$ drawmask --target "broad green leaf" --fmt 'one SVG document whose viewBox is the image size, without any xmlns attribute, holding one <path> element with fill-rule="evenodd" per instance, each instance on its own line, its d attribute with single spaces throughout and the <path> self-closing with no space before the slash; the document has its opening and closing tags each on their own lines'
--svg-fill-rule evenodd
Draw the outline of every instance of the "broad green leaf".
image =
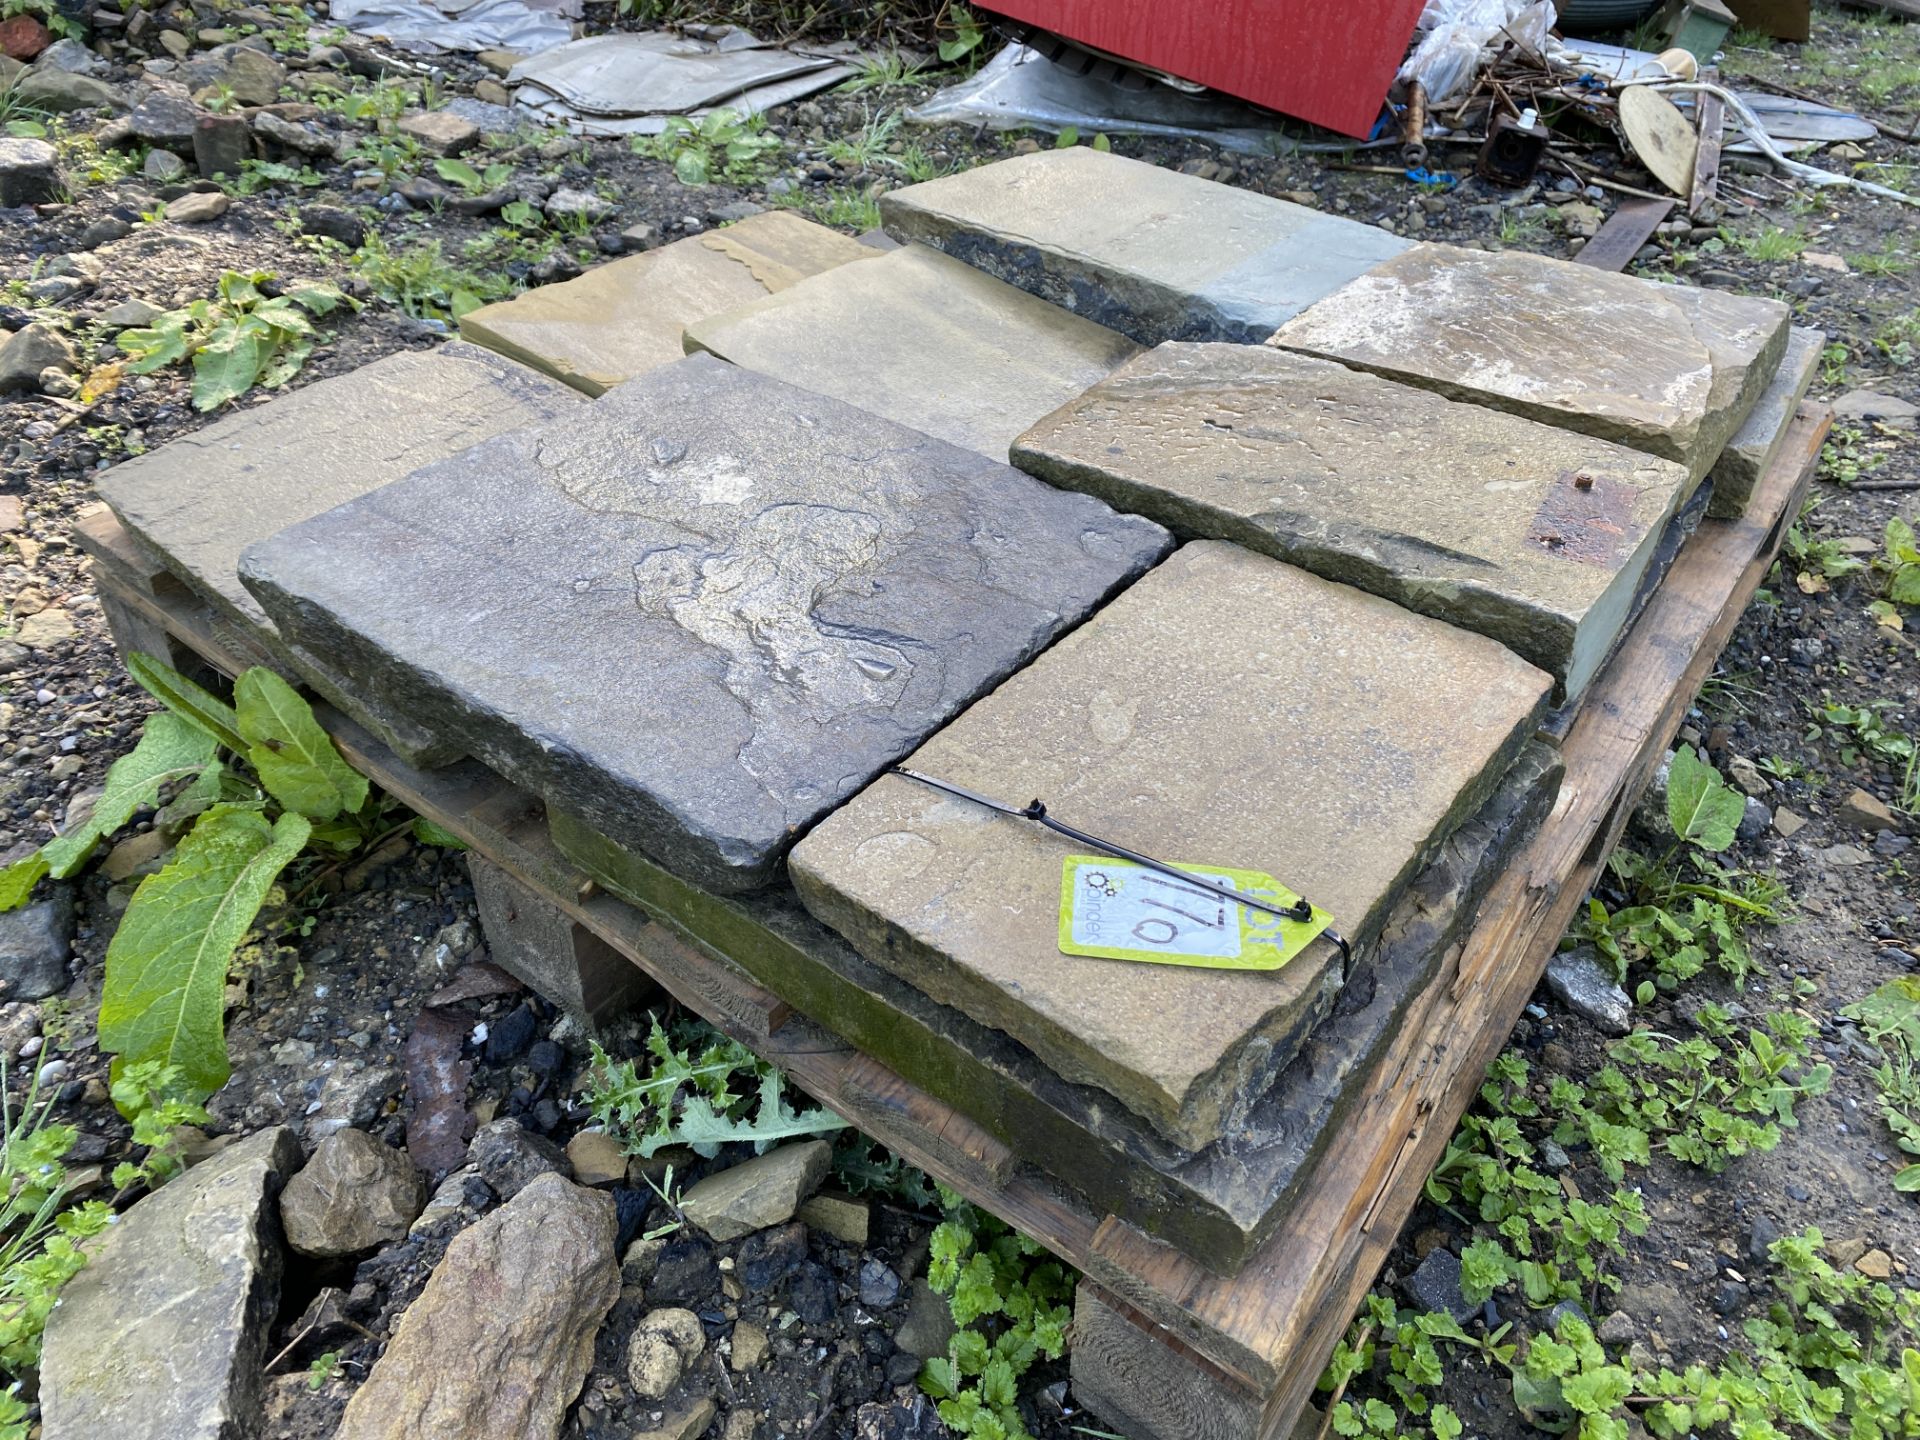
<svg viewBox="0 0 1920 1440">
<path fill-rule="evenodd" d="M 1670 823 L 1679 838 L 1710 852 L 1722 851 L 1732 844 L 1745 809 L 1744 798 L 1725 783 L 1713 766 L 1700 759 L 1691 746 L 1683 744 L 1675 751 L 1670 765 L 1667 808 Z"/>
<path fill-rule="evenodd" d="M 182 826 L 199 816 L 221 799 L 227 776 L 226 768 L 216 760 L 207 765 L 194 782 L 176 795 L 155 817 L 155 826 L 169 829 Z"/>
<path fill-rule="evenodd" d="M 313 820 L 330 820 L 345 811 L 356 811 L 368 796 L 368 781 L 344 761 L 306 702 L 279 675 L 263 667 L 253 667 L 240 676 L 235 688 L 236 708 L 241 735 L 248 743 L 246 754 L 266 789 L 283 805 Z"/>
<path fill-rule="evenodd" d="M 170 667 L 143 653 L 135 652 L 127 657 L 126 665 L 135 680 L 172 712 L 188 720 L 214 738 L 219 745 L 237 754 L 245 755 L 248 745 L 240 734 L 237 715 L 232 707 Z"/>
<path fill-rule="evenodd" d="M 676 176 L 682 184 L 690 186 L 704 186 L 709 182 L 710 174 L 706 155 L 697 149 L 683 149 L 675 156 L 674 165 Z"/>
<path fill-rule="evenodd" d="M 412 831 L 415 839 L 423 845 L 447 849 L 464 850 L 470 847 L 459 836 L 424 817 L 418 817 L 413 822 Z"/>
<path fill-rule="evenodd" d="M 361 309 L 361 303 L 348 296 L 333 283 L 314 280 L 289 284 L 283 291 L 283 297 L 315 316 L 323 316 L 344 305 L 354 310 Z"/>
<path fill-rule="evenodd" d="M 214 741 L 195 725 L 168 711 L 150 717 L 136 747 L 110 767 L 102 794 L 88 819 L 80 826 L 42 847 L 52 876 L 65 879 L 83 865 L 99 839 L 123 827 L 138 808 L 154 804 L 164 786 L 199 775 L 215 761 Z"/>
<path fill-rule="evenodd" d="M 304 817 L 290 812 L 271 825 L 257 811 L 221 806 L 207 812 L 179 846 L 171 863 L 140 885 L 108 949 L 98 1031 L 100 1048 L 117 1056 L 121 1065 L 151 1060 L 177 1067 L 201 1095 L 219 1089 L 230 1073 L 223 1033 L 224 988 L 231 955 L 254 921 L 275 878 L 306 844 L 311 825 Z"/>
<path fill-rule="evenodd" d="M 252 387 L 262 368 L 265 359 L 261 337 L 235 326 L 225 326 L 194 354 L 192 394 L 195 408 L 203 412 L 213 410 L 243 395 Z"/>
<path fill-rule="evenodd" d="M 124 826 L 137 808 L 154 803 L 164 786 L 199 774 L 214 763 L 215 748 L 211 739 L 194 726 L 169 712 L 151 716 L 136 747 L 110 767 L 102 794 L 85 821 L 43 846 L 38 852 L 0 871 L 0 912 L 23 906 L 40 877 L 68 878 L 86 862 L 100 839 Z"/>
<path fill-rule="evenodd" d="M 47 875 L 50 868 L 43 852 L 38 851 L 0 870 L 0 912 L 16 910 L 26 903 L 39 879 Z"/>
<path fill-rule="evenodd" d="M 1895 1174 L 1893 1183 L 1895 1190 L 1903 1192 L 1920 1192 L 1920 1164 L 1913 1164 L 1905 1167 Z"/>
<path fill-rule="evenodd" d="M 1898 605 L 1920 606 L 1920 564 L 1903 564 L 1891 577 L 1888 586 L 1888 597 Z"/>
<path fill-rule="evenodd" d="M 153 327 L 129 329 L 121 332 L 117 340 L 118 347 L 136 357 L 129 368 L 133 374 L 146 374 L 185 359 L 189 349 L 185 312 L 177 311 L 160 316 Z"/>
<path fill-rule="evenodd" d="M 480 173 L 464 161 L 454 158 L 442 158 L 435 161 L 435 170 L 440 178 L 477 193 L 485 188 L 485 181 Z"/>
</svg>

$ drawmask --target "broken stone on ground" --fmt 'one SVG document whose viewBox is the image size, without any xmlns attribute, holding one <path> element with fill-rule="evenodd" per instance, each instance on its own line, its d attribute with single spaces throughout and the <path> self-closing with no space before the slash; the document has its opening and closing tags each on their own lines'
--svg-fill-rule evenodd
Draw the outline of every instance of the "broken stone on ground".
<svg viewBox="0 0 1920 1440">
<path fill-rule="evenodd" d="M 348 1402 L 335 1440 L 403 1440 L 420 1435 L 495 1435 L 554 1440 L 592 1364 L 595 1334 L 620 1292 L 614 1203 L 607 1196 L 548 1173 L 534 1179 L 509 1202 L 456 1235 L 418 1298 L 408 1307 L 381 1357 Z"/>
<path fill-rule="evenodd" d="M 301 1160 L 292 1130 L 275 1126 L 233 1144 L 137 1202 L 91 1249 L 90 1262 L 67 1283 L 47 1321 L 40 1375 L 42 1432 L 47 1440 L 76 1440 L 107 1435 L 133 1440 L 220 1440 L 254 1431 L 270 1326 L 278 1308 L 283 1261 L 275 1196 Z"/>
<path fill-rule="evenodd" d="M 783 290 L 809 277 L 842 265 L 877 259 L 879 253 L 851 238 L 787 212 L 771 211 L 648 252 L 594 268 L 577 279 L 529 290 L 509 300 L 475 309 L 460 319 L 463 338 L 536 368 L 591 396 L 682 357 L 685 326 Z"/>
<path fill-rule="evenodd" d="M 883 224 L 896 238 L 929 245 L 1147 346 L 1171 339 L 1260 343 L 1286 320 L 1381 262 L 1408 249 L 1408 243 L 1380 229 L 1083 146 L 1034 153 L 888 192 L 879 199 Z"/>
<path fill-rule="evenodd" d="M 1684 468 L 1627 448 L 1443 397 L 1311 357 L 1256 346 L 1168 344 L 1143 355 L 1033 427 L 1014 444 L 1013 462 L 1039 477 L 1157 520 L 1183 536 L 1233 541 L 1498 640 L 1556 677 L 1569 699 L 1579 694 L 1617 640 L 1664 526 L 1693 486 Z"/>
<path fill-rule="evenodd" d="M 922 746 L 908 762 L 914 769 L 1019 803 L 1038 795 L 1061 820 L 1171 860 L 1261 870 L 1322 907 L 1363 955 L 1413 872 L 1498 783 L 1541 713 L 1552 682 L 1502 646 L 1228 544 L 1191 543 Z M 1062 859 L 1074 849 L 1055 835 L 899 777 L 886 776 L 820 823 L 792 853 L 791 874 L 805 905 L 873 962 L 986 1025 L 1014 1036 L 1064 1078 L 1104 1089 L 1176 1142 L 1196 1149 L 1218 1138 L 1224 1114 L 1272 1080 L 1327 1011 L 1344 980 L 1336 947 L 1321 939 L 1275 973 L 1118 962 L 1061 953 L 1058 938 Z"/>
<path fill-rule="evenodd" d="M 1158 558 L 1168 542 L 1161 528 L 847 406 L 697 355 L 633 381 L 562 421 L 501 436 L 250 548 L 241 567 L 246 582 L 292 639 L 340 674 L 616 840 L 709 887 L 732 891 L 767 883 L 795 836 Z"/>
<path fill-rule="evenodd" d="M 1555 424 L 1677 461 L 1697 478 L 1706 474 L 1770 383 L 1785 349 L 1791 312 L 1780 302 L 1679 285 L 1664 285 L 1516 251 L 1485 252 L 1424 243 L 1380 264 L 1280 327 L 1268 343 L 1367 370 L 1464 400 Z"/>
<path fill-rule="evenodd" d="M 1138 351 L 1130 340 L 924 246 L 911 245 L 886 254 L 876 263 L 828 270 L 754 304 L 688 325 L 686 348 L 705 350 L 736 364 L 841 400 L 997 460 L 1006 460 L 1010 443 L 1025 427 L 1101 379 Z"/>
</svg>

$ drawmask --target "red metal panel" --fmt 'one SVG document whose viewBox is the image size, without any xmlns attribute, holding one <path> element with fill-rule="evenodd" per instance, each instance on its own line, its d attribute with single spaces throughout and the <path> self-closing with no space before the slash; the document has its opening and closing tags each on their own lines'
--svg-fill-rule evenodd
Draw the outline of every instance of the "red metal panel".
<svg viewBox="0 0 1920 1440">
<path fill-rule="evenodd" d="M 990 0 L 987 8 L 1085 44 L 1355 137 L 1366 137 L 1378 115 L 1395 71 L 1405 54 L 1424 0 Z"/>
</svg>

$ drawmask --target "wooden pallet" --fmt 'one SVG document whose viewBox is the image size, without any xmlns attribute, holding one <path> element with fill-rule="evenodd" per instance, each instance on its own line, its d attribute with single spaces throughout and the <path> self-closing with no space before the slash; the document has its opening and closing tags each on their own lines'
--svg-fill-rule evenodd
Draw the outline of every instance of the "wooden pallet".
<svg viewBox="0 0 1920 1440">
<path fill-rule="evenodd" d="M 1307 1411 L 1315 1381 L 1385 1259 L 1441 1152 L 1535 987 L 1540 974 L 1798 512 L 1831 419 L 1824 407 L 1802 405 L 1779 456 L 1741 519 L 1703 522 L 1564 732 L 1565 779 L 1552 815 L 1494 884 L 1474 927 L 1421 996 L 1284 1223 L 1235 1277 L 1219 1277 L 1125 1222 L 1094 1212 L 975 1123 L 802 1016 L 731 963 L 597 888 L 552 845 L 542 802 L 471 761 L 432 771 L 413 770 L 346 717 L 318 708 L 347 757 L 392 794 L 463 839 L 535 908 L 580 928 L 541 962 L 566 969 L 542 988 L 572 992 L 575 1004 L 591 1010 L 622 977 L 605 962 L 609 950 L 636 965 L 684 1004 L 781 1067 L 827 1106 L 1081 1269 L 1072 1369 L 1079 1402 L 1141 1440 L 1218 1440 L 1288 1436 Z M 156 569 L 102 506 L 77 527 L 121 649 L 145 649 L 184 667 L 200 661 L 230 676 L 269 657 Z"/>
</svg>

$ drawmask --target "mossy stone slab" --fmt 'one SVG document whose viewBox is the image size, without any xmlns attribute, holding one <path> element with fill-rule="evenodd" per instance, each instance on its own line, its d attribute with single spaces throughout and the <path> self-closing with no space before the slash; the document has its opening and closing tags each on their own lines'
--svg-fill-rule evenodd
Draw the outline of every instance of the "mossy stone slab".
<svg viewBox="0 0 1920 1440">
<path fill-rule="evenodd" d="M 429 351 L 395 353 L 353 371 L 294 389 L 266 404 L 238 410 L 101 474 L 95 487 L 139 545 L 221 614 L 375 731 L 412 764 L 438 764 L 458 758 L 459 748 L 382 704 L 377 693 L 356 697 L 320 662 L 287 642 L 237 576 L 243 548 L 506 430 L 566 415 L 583 403 L 575 392 L 530 369 L 475 346 L 457 342 Z"/>
<path fill-rule="evenodd" d="M 1380 262 L 1407 249 L 1410 243 L 1375 227 L 1087 147 L 1078 146 L 1021 156 L 889 192 L 880 199 L 883 224 L 898 239 L 932 245 L 988 273 L 1147 345 L 1178 339 L 1258 343 L 1289 318 Z"/>
<path fill-rule="evenodd" d="M 1663 527 L 1694 485 L 1683 467 L 1622 446 L 1443 397 L 1323 360 L 1259 346 L 1171 343 L 1149 351 L 1033 427 L 1014 443 L 1012 461 L 1034 475 L 1160 521 L 1184 537 L 1230 540 L 1497 640 L 1556 677 L 1566 695 L 1576 697 L 1616 638 Z"/>
<path fill-rule="evenodd" d="M 708 887 L 733 891 L 770 882 L 797 835 L 1159 558 L 1170 542 L 1160 527 L 864 412 L 701 355 L 647 373 L 560 420 L 498 437 L 249 549 L 242 577 L 286 634 L 392 706 L 453 737 L 501 774 Z"/>
<path fill-rule="evenodd" d="M 1379 265 L 1281 326 L 1269 343 L 1371 371 L 1448 396 L 1573 429 L 1681 463 L 1695 478 L 1704 477 L 1770 382 L 1785 351 L 1791 312 L 1777 301 L 1647 281 L 1517 251 L 1485 252 L 1424 243 Z"/>
<path fill-rule="evenodd" d="M 912 768 L 1018 804 L 1039 796 L 1061 820 L 1149 855 L 1263 871 L 1327 910 L 1363 957 L 1413 874 L 1497 785 L 1545 707 L 1552 680 L 1500 645 L 1227 543 L 1188 545 L 916 751 Z M 1062 1077 L 1107 1091 L 1174 1142 L 1197 1150 L 1219 1139 L 1246 1098 L 1264 1091 L 1331 1007 L 1345 978 L 1336 947 L 1321 939 L 1276 972 L 1204 969 L 1063 955 L 1058 944 L 1063 851 L 1058 835 L 896 776 L 884 776 L 815 828 L 792 853 L 789 872 L 805 905 L 868 957 L 985 1025 L 1013 1036 Z"/>
<path fill-rule="evenodd" d="M 1220 1142 L 1195 1152 L 1173 1145 L 1099 1089 L 1066 1082 L 1006 1034 L 984 1027 L 865 958 L 804 910 L 789 886 L 728 897 L 703 892 L 561 811 L 549 812 L 552 834 L 561 852 L 609 891 L 743 970 L 787 1002 L 914 1084 L 972 1118 L 1092 1204 L 1180 1248 L 1220 1274 L 1233 1274 L 1271 1232 L 1337 1129 L 1368 1063 L 1392 1038 L 1408 1003 L 1473 919 L 1480 896 L 1549 810 L 1561 775 L 1557 753 L 1535 741 L 1526 748 L 1487 804 L 1441 846 L 1397 905 L 1369 959 L 1352 979 L 1335 1010 L 1268 1091 L 1252 1098 Z"/>
<path fill-rule="evenodd" d="M 910 244 L 871 264 L 828 271 L 740 309 L 688 325 L 685 344 L 762 373 L 842 400 L 995 459 L 1005 461 L 1011 441 L 1028 425 L 1106 376 L 1140 349 L 1126 337 L 1059 308 L 930 248 Z"/>
<path fill-rule="evenodd" d="M 1713 518 L 1732 518 L 1744 513 L 1755 487 L 1777 457 L 1801 401 L 1805 398 L 1819 365 L 1826 338 L 1823 332 L 1803 327 L 1793 327 L 1782 364 L 1753 411 L 1722 452 L 1712 471 L 1713 491 L 1708 513 Z"/>
<path fill-rule="evenodd" d="M 459 321 L 462 337 L 540 370 L 591 396 L 683 356 L 683 329 L 692 322 L 742 306 L 835 267 L 879 258 L 879 253 L 851 238 L 785 211 L 770 211 L 598 267 L 571 281 L 530 289 L 512 299 L 472 310 Z"/>
</svg>

